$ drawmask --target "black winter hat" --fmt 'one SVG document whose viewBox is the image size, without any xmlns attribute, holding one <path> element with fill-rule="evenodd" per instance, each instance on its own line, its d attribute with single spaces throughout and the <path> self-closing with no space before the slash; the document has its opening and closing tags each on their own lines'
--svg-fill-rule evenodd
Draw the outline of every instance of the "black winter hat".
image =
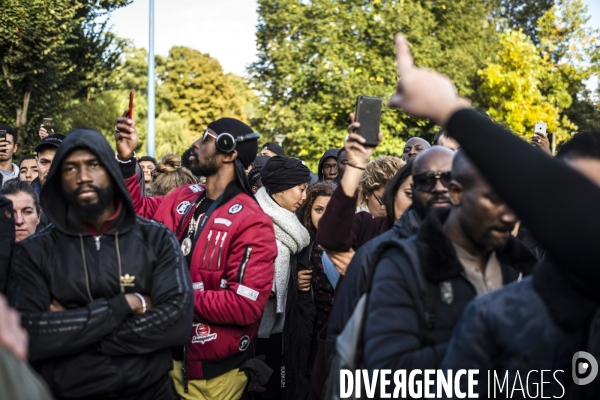
<svg viewBox="0 0 600 400">
<path fill-rule="evenodd" d="M 229 133 L 235 138 L 253 132 L 252 128 L 237 119 L 231 118 L 221 118 L 208 125 L 208 128 L 215 132 L 217 135 L 223 133 Z M 252 140 L 247 140 L 237 143 L 236 148 L 238 154 L 237 158 L 242 164 L 245 170 L 254 161 L 258 148 L 258 142 L 257 138 Z"/>
<path fill-rule="evenodd" d="M 279 156 L 275 156 L 270 158 L 260 172 L 261 182 L 270 195 L 281 192 L 302 184 L 307 183 L 311 180 L 310 171 L 301 161 L 297 159 Z"/>
</svg>

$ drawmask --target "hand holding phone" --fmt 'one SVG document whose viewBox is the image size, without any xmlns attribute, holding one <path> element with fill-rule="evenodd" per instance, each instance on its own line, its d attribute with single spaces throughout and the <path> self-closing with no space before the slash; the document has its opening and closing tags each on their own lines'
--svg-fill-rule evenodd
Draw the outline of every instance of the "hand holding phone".
<svg viewBox="0 0 600 400">
<path fill-rule="evenodd" d="M 377 97 L 373 97 L 358 95 L 356 101 L 356 122 L 360 122 L 360 126 L 355 132 L 366 139 L 364 146 L 375 147 L 379 144 L 378 138 L 382 103 L 382 99 Z"/>
<path fill-rule="evenodd" d="M 7 142 L 6 135 L 7 134 L 6 130 L 0 130 L 0 148 L 1 148 L 0 152 L 5 153 L 6 153 L 6 147 L 7 145 L 6 140 Z"/>
<path fill-rule="evenodd" d="M 534 127 L 534 135 L 538 135 L 547 137 L 547 124 L 543 122 L 537 122 Z"/>
</svg>

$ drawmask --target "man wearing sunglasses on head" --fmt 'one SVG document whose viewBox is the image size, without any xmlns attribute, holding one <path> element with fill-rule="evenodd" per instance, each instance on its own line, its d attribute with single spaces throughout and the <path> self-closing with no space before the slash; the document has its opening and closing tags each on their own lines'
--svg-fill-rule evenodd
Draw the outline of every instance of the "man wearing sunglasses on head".
<svg viewBox="0 0 600 400">
<path fill-rule="evenodd" d="M 243 365 L 251 356 L 251 343 L 256 336 L 264 308 L 273 287 L 273 265 L 277 251 L 272 221 L 262 210 L 254 198 L 245 171 L 254 160 L 258 149 L 258 134 L 245 124 L 233 118 L 222 118 L 209 124 L 201 138 L 192 143 L 194 158 L 190 165 L 193 175 L 206 176 L 206 185 L 196 184 L 180 187 L 165 197 L 143 197 L 135 173 L 134 151 L 139 143 L 133 120 L 127 118 L 127 112 L 116 121 L 115 134 L 118 161 L 137 213 L 141 216 L 161 222 L 175 232 L 190 270 L 194 291 L 194 321 L 188 343 L 184 348 L 173 351 L 174 365 L 171 375 L 179 397 L 186 399 L 240 399 L 248 382 Z"/>
<path fill-rule="evenodd" d="M 428 214 L 413 237 L 403 240 L 393 239 L 381 245 L 375 258 L 375 269 L 365 325 L 364 363 L 368 369 L 437 369 L 440 365 L 453 329 L 467 303 L 479 294 L 490 292 L 531 272 L 536 261 L 535 255 L 510 234 L 518 218 L 498 197 L 460 149 L 453 159 L 451 172 L 439 165 L 424 173 L 419 165 L 438 152 L 431 162 L 451 150 L 436 146 L 417 156 L 413 170 L 413 207 Z M 451 207 L 447 207 L 447 201 L 451 201 Z"/>
</svg>

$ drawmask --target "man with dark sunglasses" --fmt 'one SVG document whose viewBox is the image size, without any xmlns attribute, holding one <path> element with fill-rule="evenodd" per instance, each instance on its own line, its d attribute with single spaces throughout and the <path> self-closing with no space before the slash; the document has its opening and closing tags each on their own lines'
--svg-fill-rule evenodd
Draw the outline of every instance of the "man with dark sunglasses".
<svg viewBox="0 0 600 400">
<path fill-rule="evenodd" d="M 413 164 L 412 175 L 413 203 L 411 208 L 416 212 L 419 220 L 424 220 L 432 209 L 443 207 L 450 207 L 450 198 L 448 194 L 448 187 L 450 180 L 450 174 L 454 152 L 442 146 L 433 146 L 418 155 Z"/>
<path fill-rule="evenodd" d="M 382 244 L 374 257 L 375 267 L 365 326 L 364 363 L 369 370 L 380 369 L 437 369 L 440 365 L 453 329 L 468 302 L 479 294 L 490 292 L 531 272 L 536 261 L 535 255 L 510 234 L 518 218 L 499 198 L 463 153 L 459 150 L 453 160 L 451 174 L 438 158 L 451 151 L 438 145 L 417 156 L 413 170 L 413 205 L 428 214 L 415 236 L 405 240 L 392 239 Z M 428 172 L 421 169 L 424 161 L 430 163 Z M 452 206 L 447 208 L 448 200 Z"/>
</svg>

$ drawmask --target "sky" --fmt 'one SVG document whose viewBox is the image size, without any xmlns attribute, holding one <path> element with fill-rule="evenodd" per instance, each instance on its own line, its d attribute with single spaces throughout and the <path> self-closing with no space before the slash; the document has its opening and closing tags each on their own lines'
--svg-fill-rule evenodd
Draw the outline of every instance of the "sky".
<svg viewBox="0 0 600 400">
<path fill-rule="evenodd" d="M 255 31 L 257 23 L 256 0 L 155 0 L 155 54 L 167 55 L 170 48 L 175 45 L 186 46 L 209 54 L 220 62 L 225 72 L 231 72 L 245 76 L 245 67 L 256 59 Z M 130 5 L 113 12 L 110 18 L 113 32 L 122 37 L 133 40 L 136 47 L 148 48 L 148 0 L 134 0 Z M 600 29 L 600 0 L 584 0 L 591 18 L 590 25 Z"/>
</svg>

